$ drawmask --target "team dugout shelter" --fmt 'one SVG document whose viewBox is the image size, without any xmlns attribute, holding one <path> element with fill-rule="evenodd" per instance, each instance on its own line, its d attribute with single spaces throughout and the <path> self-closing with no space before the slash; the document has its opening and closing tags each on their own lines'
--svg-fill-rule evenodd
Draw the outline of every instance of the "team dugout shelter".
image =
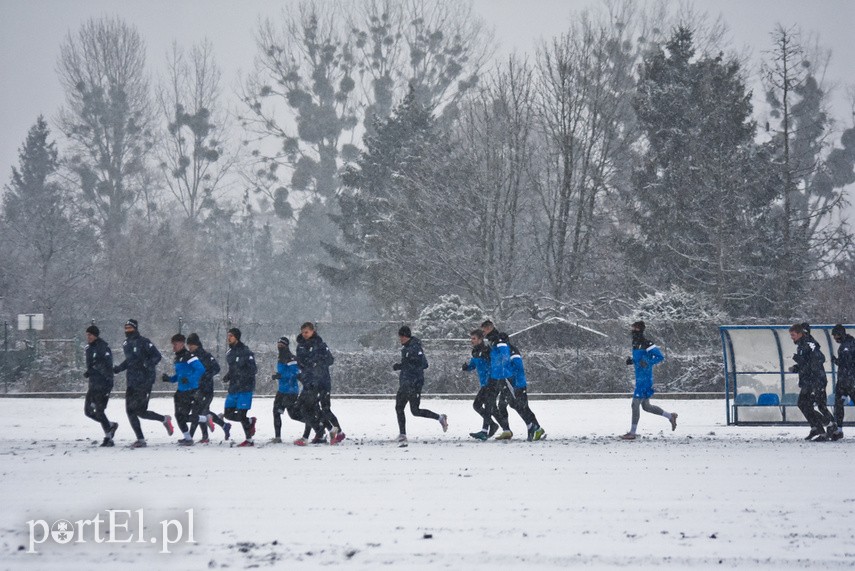
<svg viewBox="0 0 855 571">
<path fill-rule="evenodd" d="M 727 421 L 727 425 L 766 425 L 807 424 L 806 419 L 796 405 L 799 393 L 798 374 L 788 371 L 795 364 L 793 357 L 796 347 L 789 335 L 789 325 L 722 325 L 720 329 L 723 357 Z M 834 342 L 830 332 L 834 325 L 811 325 L 810 333 L 819 344 L 826 360 L 824 365 L 828 380 L 827 390 L 829 410 L 834 405 L 834 390 L 837 380 L 837 367 L 832 364 L 831 357 L 837 354 L 838 344 Z M 844 422 L 855 422 L 855 408 L 851 400 L 847 398 Z M 855 324 L 844 325 L 848 333 L 855 335 Z"/>
</svg>

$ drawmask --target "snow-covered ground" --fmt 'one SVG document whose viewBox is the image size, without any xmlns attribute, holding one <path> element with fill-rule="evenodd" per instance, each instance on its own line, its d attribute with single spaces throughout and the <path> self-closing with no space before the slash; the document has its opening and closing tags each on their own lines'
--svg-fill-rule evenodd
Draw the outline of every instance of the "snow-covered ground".
<svg viewBox="0 0 855 571">
<path fill-rule="evenodd" d="M 750 568 L 783 569 L 855 567 L 855 430 L 837 443 L 804 443 L 805 427 L 726 427 L 723 401 L 658 401 L 664 408 L 680 413 L 678 430 L 672 433 L 666 419 L 642 413 L 639 442 L 622 442 L 615 438 L 629 427 L 629 400 L 532 401 L 532 407 L 549 434 L 546 441 L 475 442 L 467 434 L 480 424 L 468 401 L 424 400 L 423 406 L 449 415 L 451 428 L 444 435 L 436 421 L 408 418 L 409 448 L 400 448 L 390 441 L 397 433 L 392 400 L 332 400 L 348 438 L 342 445 L 305 447 L 265 444 L 272 435 L 271 399 L 256 398 L 253 410 L 260 420 L 256 448 L 228 448 L 218 430 L 210 447 L 179 448 L 158 423 L 143 421 L 150 447 L 133 451 L 124 446 L 132 439 L 121 398 L 110 401 L 108 415 L 120 423 L 116 448 L 97 448 L 100 427 L 82 415 L 82 399 L 0 399 L 0 569 L 170 569 L 317 568 L 486 569 L 632 568 Z M 139 536 L 133 522 L 143 514 L 145 543 L 95 543 L 91 526 L 76 536 L 88 542 L 60 544 L 49 538 L 29 553 L 31 524 L 37 541 L 45 537 L 44 529 L 27 521 L 107 519 L 109 510 L 130 510 L 133 540 Z M 162 519 L 182 519 L 185 539 L 189 509 L 193 509 L 194 544 L 178 543 L 162 554 Z M 156 399 L 150 408 L 170 413 L 170 400 Z M 291 441 L 301 429 L 288 420 L 283 431 Z M 511 428 L 522 432 L 522 422 L 514 415 Z M 129 517 L 113 512 L 118 524 Z M 116 540 L 129 536 L 119 527 Z M 166 530 L 177 538 L 176 525 Z"/>
</svg>

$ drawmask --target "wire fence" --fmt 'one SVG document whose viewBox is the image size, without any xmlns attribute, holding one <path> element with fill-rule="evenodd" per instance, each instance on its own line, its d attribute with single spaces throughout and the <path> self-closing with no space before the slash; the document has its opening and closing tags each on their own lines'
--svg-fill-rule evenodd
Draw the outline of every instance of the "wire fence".
<svg viewBox="0 0 855 571">
<path fill-rule="evenodd" d="M 632 369 L 624 364 L 630 348 L 627 324 L 619 320 L 578 322 L 555 318 L 542 321 L 518 320 L 499 324 L 523 354 L 530 394 L 626 393 L 633 387 Z M 334 393 L 354 395 L 392 395 L 398 388 L 398 376 L 391 366 L 401 358 L 397 331 L 403 321 L 318 321 L 315 326 L 336 357 L 332 372 Z M 0 372 L 4 393 L 84 391 L 87 383 L 83 377 L 85 338 L 82 326 L 78 337 L 36 339 L 32 343 L 23 335 L 15 336 L 7 351 L 0 352 Z M 667 360 L 656 369 L 656 386 L 660 392 L 720 392 L 724 386 L 717 324 L 702 322 L 667 322 L 648 329 L 652 337 L 665 351 Z M 140 322 L 140 331 L 158 346 L 163 356 L 158 372 L 172 372 L 171 336 L 177 331 L 198 333 L 207 349 L 225 366 L 225 334 L 230 325 L 242 329 L 242 339 L 255 353 L 259 368 L 256 392 L 271 395 L 276 389 L 271 376 L 275 369 L 277 357 L 276 340 L 284 334 L 294 341 L 300 324 L 287 327 L 273 321 L 237 323 L 214 319 L 181 319 L 154 327 Z M 426 373 L 425 394 L 472 394 L 479 384 L 474 373 L 463 373 L 461 365 L 469 360 L 471 347 L 466 332 L 479 324 L 411 323 L 415 335 L 421 337 L 430 366 Z M 122 359 L 123 320 L 98 322 L 102 337 L 112 346 L 116 362 Z M 116 391 L 124 390 L 124 374 L 116 376 Z"/>
</svg>

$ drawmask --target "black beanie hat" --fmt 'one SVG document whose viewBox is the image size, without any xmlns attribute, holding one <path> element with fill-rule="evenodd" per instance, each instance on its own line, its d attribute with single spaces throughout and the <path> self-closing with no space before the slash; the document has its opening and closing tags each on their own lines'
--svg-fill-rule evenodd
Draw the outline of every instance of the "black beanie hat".
<svg viewBox="0 0 855 571">
<path fill-rule="evenodd" d="M 125 326 L 130 326 L 138 330 L 138 321 L 134 319 L 128 319 L 125 324 Z"/>
<path fill-rule="evenodd" d="M 228 330 L 228 333 L 231 333 L 239 342 L 241 338 L 241 332 L 239 328 L 233 327 Z"/>
<path fill-rule="evenodd" d="M 289 346 L 290 342 L 287 336 L 281 336 L 277 341 L 277 343 L 280 343 L 286 345 L 284 346 Z"/>
<path fill-rule="evenodd" d="M 646 327 L 645 322 L 643 321 L 638 321 L 633 323 L 631 327 L 632 329 L 636 329 L 640 332 L 644 332 Z"/>
<path fill-rule="evenodd" d="M 831 330 L 831 335 L 834 336 L 845 336 L 846 332 L 845 327 L 841 324 L 836 324 Z"/>
<path fill-rule="evenodd" d="M 202 344 L 201 341 L 197 333 L 193 332 L 194 333 L 189 334 L 186 341 L 188 345 L 193 345 L 200 346 L 201 348 Z"/>
<path fill-rule="evenodd" d="M 180 333 L 176 333 L 178 334 L 173 335 L 171 339 L 171 342 L 185 342 L 186 339 L 184 335 Z"/>
<path fill-rule="evenodd" d="M 412 337 L 412 333 L 410 327 L 406 325 L 400 327 L 398 331 L 398 335 L 401 336 L 408 337 L 408 338 Z"/>
<path fill-rule="evenodd" d="M 89 325 L 91 326 L 87 327 L 86 332 L 87 333 L 94 335 L 95 337 L 99 337 L 100 333 L 100 332 L 99 328 L 95 325 Z"/>
</svg>

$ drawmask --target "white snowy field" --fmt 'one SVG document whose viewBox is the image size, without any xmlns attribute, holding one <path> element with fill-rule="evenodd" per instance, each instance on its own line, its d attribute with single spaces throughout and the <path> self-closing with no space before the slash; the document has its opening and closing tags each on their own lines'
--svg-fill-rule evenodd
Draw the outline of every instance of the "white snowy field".
<svg viewBox="0 0 855 571">
<path fill-rule="evenodd" d="M 629 400 L 532 401 L 532 407 L 549 434 L 546 441 L 476 442 L 467 435 L 480 424 L 468 401 L 423 400 L 424 407 L 449 414 L 450 430 L 443 434 L 437 422 L 408 416 L 409 448 L 400 448 L 390 440 L 398 433 L 392 400 L 333 400 L 333 407 L 348 437 L 341 445 L 300 447 L 265 443 L 272 436 L 271 399 L 256 398 L 252 412 L 260 419 L 255 448 L 229 448 L 217 429 L 211 445 L 179 448 L 158 423 L 143 421 L 150 447 L 134 451 L 124 446 L 132 440 L 122 399 L 111 400 L 107 415 L 120 423 L 116 448 L 99 448 L 100 427 L 82 415 L 82 399 L 0 399 L 0 569 L 286 569 L 343 568 L 458 569 L 661 568 L 741 568 L 786 569 L 855 567 L 855 430 L 839 443 L 804 443 L 807 427 L 726 427 L 723 401 L 658 400 L 658 404 L 680 414 L 676 433 L 664 418 L 642 413 L 639 441 L 625 442 L 615 438 L 629 427 Z M 131 539 L 132 543 L 96 542 L 92 526 L 86 527 L 67 545 L 56 542 L 36 523 L 109 518 L 108 510 L 130 510 L 129 531 L 118 526 L 114 540 Z M 188 510 L 193 510 L 193 544 L 180 542 L 162 554 L 162 519 L 181 519 L 186 540 Z M 302 428 L 286 419 L 283 432 L 291 442 Z M 154 399 L 151 409 L 171 413 L 171 400 Z M 523 433 L 521 420 L 512 412 L 512 429 Z M 127 523 L 128 515 L 113 511 L 117 523 Z M 178 527 L 165 525 L 176 539 Z M 134 525 L 144 515 L 143 530 Z"/>
</svg>

